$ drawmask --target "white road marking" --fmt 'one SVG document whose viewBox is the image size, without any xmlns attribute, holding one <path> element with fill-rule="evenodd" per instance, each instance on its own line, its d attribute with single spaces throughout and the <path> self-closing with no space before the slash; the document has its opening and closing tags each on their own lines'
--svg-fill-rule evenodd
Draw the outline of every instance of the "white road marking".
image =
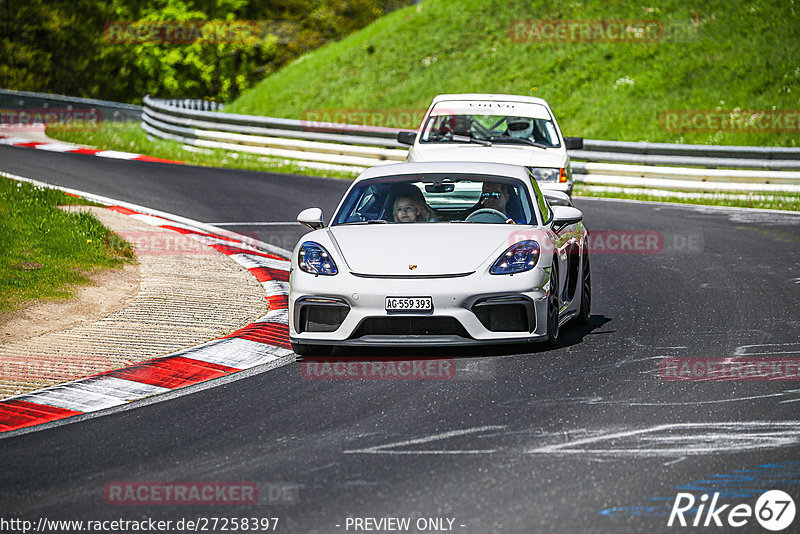
<svg viewBox="0 0 800 534">
<path fill-rule="evenodd" d="M 670 456 L 678 458 L 663 465 L 676 463 L 691 455 L 740 452 L 795 446 L 800 442 L 800 421 L 734 421 L 715 423 L 681 423 L 657 425 L 652 427 L 596 434 L 589 437 L 541 446 L 525 450 L 527 454 L 573 455 L 624 457 L 637 456 Z M 444 432 L 410 440 L 401 441 L 359 449 L 344 450 L 346 454 L 440 455 L 479 454 L 495 454 L 499 449 L 444 449 L 397 450 L 406 447 L 450 439 L 476 433 L 507 429 L 504 425 L 489 425 L 480 427 Z"/>
<path fill-rule="evenodd" d="M 265 281 L 261 283 L 265 290 L 269 296 L 284 295 L 288 295 L 289 291 L 289 283 L 279 281 L 272 280 L 268 281 Z"/>
<path fill-rule="evenodd" d="M 388 449 L 428 443 L 466 435 L 493 430 L 502 430 L 506 428 L 504 425 L 489 425 L 485 426 L 444 432 L 410 440 L 406 440 L 362 449 L 348 450 L 342 451 L 346 454 L 410 454 L 433 455 L 464 454 L 490 454 L 496 452 L 496 449 L 484 450 L 417 450 L 409 451 L 387 450 Z"/>
<path fill-rule="evenodd" d="M 293 221 L 288 221 L 286 222 L 220 222 L 204 223 L 214 226 L 262 226 L 285 225 L 300 225 L 300 223 Z"/>
<path fill-rule="evenodd" d="M 262 267 L 267 267 L 286 271 L 290 270 L 291 262 L 286 260 L 280 260 L 261 256 L 254 254 L 237 253 L 227 256 L 235 261 L 243 267 L 247 269 Z"/>
<path fill-rule="evenodd" d="M 729 398 L 712 400 L 703 400 L 687 402 L 653 402 L 619 401 L 606 401 L 598 402 L 598 404 L 623 404 L 627 406 L 673 406 L 694 405 L 711 404 L 732 402 L 745 401 L 766 398 L 783 396 L 785 393 L 775 393 L 771 394 L 768 394 L 744 397 Z"/>
<path fill-rule="evenodd" d="M 528 450 L 528 454 L 600 454 L 636 456 L 679 456 L 728 452 L 740 452 L 797 445 L 800 441 L 800 421 L 780 421 L 776 422 L 756 421 L 743 421 L 741 422 L 707 423 L 682 423 L 658 425 L 653 427 L 603 434 L 570 442 L 547 445 Z M 591 446 L 604 442 L 617 442 L 629 438 L 640 441 L 627 447 L 623 444 L 610 448 L 595 448 Z M 666 431 L 686 431 L 683 435 L 661 437 L 647 435 Z M 663 443 L 662 447 L 652 447 L 649 443 Z M 643 441 L 645 446 L 639 446 Z"/>
<path fill-rule="evenodd" d="M 288 309 L 278 309 L 276 310 L 271 310 L 266 314 L 253 322 L 255 323 L 263 323 L 261 322 L 288 324 Z"/>
<path fill-rule="evenodd" d="M 61 143 L 47 143 L 47 144 L 36 147 L 41 150 L 51 151 L 56 152 L 66 152 L 80 148 L 76 145 Z"/>
<path fill-rule="evenodd" d="M 790 342 L 788 343 L 776 343 L 764 344 L 744 345 L 737 347 L 734 353 L 737 356 L 766 355 L 800 354 L 800 343 L 796 342 Z M 758 348 L 761 347 L 767 348 L 772 347 L 785 347 L 789 350 L 768 350 L 764 352 L 752 352 L 747 350 L 750 348 Z"/>
<path fill-rule="evenodd" d="M 95 156 L 115 159 L 130 160 L 140 156 L 139 154 L 130 153 L 110 150 L 95 152 Z"/>
<path fill-rule="evenodd" d="M 155 226 L 160 226 L 167 225 L 171 224 L 171 221 L 160 217 L 144 214 L 131 214 L 130 217 L 150 225 Z"/>
<path fill-rule="evenodd" d="M 237 338 L 227 338 L 212 341 L 206 344 L 176 354 L 184 357 L 234 368 L 239 369 L 248 369 L 277 359 L 292 354 L 290 350 L 263 343 Z"/>
</svg>

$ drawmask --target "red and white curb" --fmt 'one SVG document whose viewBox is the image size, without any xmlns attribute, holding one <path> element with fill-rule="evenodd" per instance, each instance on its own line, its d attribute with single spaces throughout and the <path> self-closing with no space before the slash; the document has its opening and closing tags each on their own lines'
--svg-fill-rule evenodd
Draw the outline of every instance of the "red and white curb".
<svg viewBox="0 0 800 534">
<path fill-rule="evenodd" d="M 165 217 L 149 214 L 119 205 L 108 205 L 109 209 L 125 214 L 152 225 L 179 232 L 225 254 L 251 272 L 266 289 L 269 312 L 256 321 L 222 338 L 165 356 L 0 401 L 0 432 L 6 432 L 122 405 L 146 397 L 202 382 L 251 368 L 292 354 L 288 336 L 288 273 L 290 262 L 281 254 L 264 251 L 230 232 L 214 232 L 180 221 L 189 221 L 178 217 Z M 82 195 L 96 201 L 103 198 L 92 195 Z M 21 178 L 1 172 L 7 177 Z"/>
<path fill-rule="evenodd" d="M 32 148 L 54 152 L 83 154 L 115 159 L 165 163 L 178 164 L 184 164 L 184 162 L 175 160 L 163 159 L 145 155 L 109 150 L 102 150 L 55 141 L 51 142 L 31 140 L 27 138 L 0 134 L 0 145 L 6 145 L 18 147 Z"/>
</svg>

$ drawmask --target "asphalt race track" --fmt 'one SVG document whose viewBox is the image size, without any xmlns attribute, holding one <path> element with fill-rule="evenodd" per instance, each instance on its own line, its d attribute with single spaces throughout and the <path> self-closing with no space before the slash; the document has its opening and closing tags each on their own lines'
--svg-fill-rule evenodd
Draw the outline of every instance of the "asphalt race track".
<svg viewBox="0 0 800 534">
<path fill-rule="evenodd" d="M 545 351 L 533 346 L 427 351 L 356 352 L 360 356 L 383 355 L 455 359 L 456 373 L 451 380 L 308 380 L 294 363 L 182 396 L 0 440 L 0 518 L 84 520 L 279 517 L 278 533 L 356 532 L 348 518 L 419 518 L 445 518 L 442 528 L 407 532 L 521 533 L 542 532 L 653 532 L 697 529 L 666 526 L 677 492 L 719 495 L 719 504 L 754 504 L 763 490 L 780 489 L 800 500 L 800 381 L 790 380 L 682 381 L 662 377 L 662 358 L 800 357 L 800 215 L 642 203 L 576 199 L 590 231 L 614 233 L 659 232 L 660 248 L 632 253 L 595 253 L 592 258 L 593 313 L 589 328 L 567 327 L 556 350 Z M 0 146 L 0 170 L 119 199 L 211 223 L 291 222 L 302 208 L 319 205 L 329 217 L 349 181 L 115 160 Z M 296 489 L 279 503 L 242 506 L 115 505 L 104 500 L 106 484 L 129 481 L 245 481 Z M 303 231 L 299 225 L 227 226 L 290 250 Z M 752 517 L 744 528 L 710 528 L 716 531 L 765 532 Z"/>
</svg>

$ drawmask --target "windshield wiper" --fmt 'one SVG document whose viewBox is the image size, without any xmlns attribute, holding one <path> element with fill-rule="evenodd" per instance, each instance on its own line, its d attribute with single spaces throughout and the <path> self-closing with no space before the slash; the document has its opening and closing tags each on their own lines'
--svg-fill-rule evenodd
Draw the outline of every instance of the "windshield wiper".
<svg viewBox="0 0 800 534">
<path fill-rule="evenodd" d="M 479 144 L 483 146 L 490 146 L 492 145 L 491 141 L 487 140 L 479 139 L 473 137 L 453 134 L 451 138 L 453 142 L 472 143 Z"/>
<path fill-rule="evenodd" d="M 492 142 L 508 143 L 517 144 L 524 144 L 532 146 L 543 149 L 554 148 L 553 146 L 547 145 L 543 143 L 536 142 L 529 139 L 523 138 L 516 138 L 504 135 L 502 136 L 494 136 L 490 138 Z"/>
<path fill-rule="evenodd" d="M 387 221 L 380 219 L 374 219 L 376 220 L 358 221 L 354 221 L 342 223 L 339 225 L 355 225 L 376 224 L 388 224 L 388 221 Z"/>
</svg>

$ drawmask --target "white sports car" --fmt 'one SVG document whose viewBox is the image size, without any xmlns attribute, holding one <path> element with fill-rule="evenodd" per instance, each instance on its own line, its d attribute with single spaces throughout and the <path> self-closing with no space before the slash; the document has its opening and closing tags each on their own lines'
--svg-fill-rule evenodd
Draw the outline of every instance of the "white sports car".
<svg viewBox="0 0 800 534">
<path fill-rule="evenodd" d="M 326 227 L 320 208 L 307 208 L 296 219 L 314 230 L 303 236 L 293 252 L 290 276 L 289 311 L 290 341 L 295 352 L 300 355 L 327 354 L 334 346 L 425 345 L 456 345 L 557 340 L 560 326 L 572 318 L 587 322 L 590 311 L 591 289 L 587 236 L 579 209 L 549 203 L 547 196 L 561 204 L 566 195 L 556 192 L 543 194 L 530 170 L 520 166 L 491 163 L 433 162 L 386 165 L 368 169 L 353 182 Z"/>
<path fill-rule="evenodd" d="M 542 189 L 560 191 L 571 195 L 574 183 L 568 149 L 583 149 L 583 138 L 563 137 L 557 121 L 548 103 L 540 98 L 526 96 L 493 94 L 447 94 L 436 96 L 425 115 L 418 132 L 399 132 L 398 142 L 411 145 L 407 158 L 407 162 L 442 161 L 465 161 L 505 163 L 529 167 Z"/>
</svg>

